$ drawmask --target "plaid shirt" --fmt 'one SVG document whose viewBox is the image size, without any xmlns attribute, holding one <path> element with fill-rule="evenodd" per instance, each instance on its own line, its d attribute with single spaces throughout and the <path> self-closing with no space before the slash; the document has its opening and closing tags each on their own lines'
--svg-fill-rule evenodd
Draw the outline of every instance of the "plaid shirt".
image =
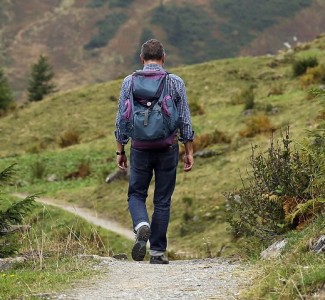
<svg viewBox="0 0 325 300">
<path fill-rule="evenodd" d="M 180 133 L 179 140 L 180 142 L 185 143 L 188 141 L 193 141 L 194 136 L 194 132 L 192 128 L 191 118 L 187 99 L 185 86 L 183 80 L 179 77 L 173 74 L 168 75 L 167 88 L 169 94 L 170 94 L 177 107 L 179 115 L 179 129 Z M 128 99 L 130 90 L 132 75 L 128 75 L 124 80 L 121 87 L 120 96 L 118 106 L 118 110 L 116 120 L 116 129 L 115 133 L 116 139 L 119 143 L 124 144 L 128 142 L 129 138 L 126 136 L 121 134 L 119 130 L 119 122 L 122 117 L 123 111 L 124 106 L 125 108 L 125 101 Z M 156 64 L 146 64 L 143 69 L 145 71 L 162 71 L 164 70 L 160 65 Z"/>
</svg>

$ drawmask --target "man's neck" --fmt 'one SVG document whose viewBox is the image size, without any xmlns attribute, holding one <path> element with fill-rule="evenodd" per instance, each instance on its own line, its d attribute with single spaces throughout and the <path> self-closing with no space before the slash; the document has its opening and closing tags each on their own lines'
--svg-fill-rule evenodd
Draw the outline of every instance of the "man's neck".
<svg viewBox="0 0 325 300">
<path fill-rule="evenodd" d="M 163 61 L 161 60 L 148 60 L 146 61 L 143 62 L 144 67 L 146 65 L 153 64 L 157 64 L 161 66 L 162 68 L 163 66 Z"/>
</svg>

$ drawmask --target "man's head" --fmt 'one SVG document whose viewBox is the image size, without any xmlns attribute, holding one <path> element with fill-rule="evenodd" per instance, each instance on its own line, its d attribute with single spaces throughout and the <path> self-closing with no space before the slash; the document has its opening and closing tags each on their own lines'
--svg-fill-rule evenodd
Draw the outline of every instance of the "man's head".
<svg viewBox="0 0 325 300">
<path fill-rule="evenodd" d="M 149 61 L 159 62 L 164 63 L 165 56 L 165 52 L 163 46 L 158 40 L 154 39 L 150 39 L 142 45 L 140 57 L 143 64 Z"/>
</svg>

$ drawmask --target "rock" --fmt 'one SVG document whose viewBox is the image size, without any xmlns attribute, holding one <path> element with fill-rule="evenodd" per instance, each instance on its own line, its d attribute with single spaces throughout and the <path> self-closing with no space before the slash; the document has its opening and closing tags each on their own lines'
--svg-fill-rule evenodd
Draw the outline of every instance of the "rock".
<svg viewBox="0 0 325 300">
<path fill-rule="evenodd" d="M 48 182 L 53 182 L 58 181 L 58 177 L 54 174 L 52 174 L 48 176 L 47 179 Z"/>
<path fill-rule="evenodd" d="M 11 268 L 13 264 L 20 263 L 22 263 L 26 261 L 26 258 L 24 257 L 17 257 L 13 258 L 0 258 L 0 271 L 2 271 L 7 270 Z"/>
<path fill-rule="evenodd" d="M 196 157 L 207 158 L 212 157 L 218 155 L 218 153 L 214 151 L 208 150 L 203 150 L 199 151 L 196 151 L 193 156 Z"/>
<path fill-rule="evenodd" d="M 104 257 L 97 255 L 93 255 L 82 254 L 78 255 L 78 258 L 81 259 L 92 259 L 102 261 L 114 261 L 116 260 L 112 257 Z"/>
<path fill-rule="evenodd" d="M 11 225 L 9 228 L 1 230 L 0 233 L 4 233 L 5 234 L 14 232 L 19 230 L 20 231 L 24 232 L 28 232 L 31 227 L 30 225 Z"/>
<path fill-rule="evenodd" d="M 128 258 L 126 254 L 124 253 L 119 253 L 121 254 L 117 254 L 112 256 L 114 259 L 121 260 L 127 260 Z"/>
<path fill-rule="evenodd" d="M 281 254 L 282 250 L 283 250 L 287 243 L 287 241 L 288 240 L 284 239 L 274 243 L 266 249 L 265 250 L 261 252 L 261 258 L 264 259 L 271 259 L 278 258 Z"/>
<path fill-rule="evenodd" d="M 107 178 L 105 180 L 106 183 L 110 183 L 116 180 L 128 180 L 129 174 L 129 172 L 118 169 L 118 170 L 114 172 L 107 176 Z"/>
<path fill-rule="evenodd" d="M 320 254 L 318 253 L 325 252 L 325 235 L 323 235 L 312 245 L 310 250 L 314 252 Z"/>
</svg>

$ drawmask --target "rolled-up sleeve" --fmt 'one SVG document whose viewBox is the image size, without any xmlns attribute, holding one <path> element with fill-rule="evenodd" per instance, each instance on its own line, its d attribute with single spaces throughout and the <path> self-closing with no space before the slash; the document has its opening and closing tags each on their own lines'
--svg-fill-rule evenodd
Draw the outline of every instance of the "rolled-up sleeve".
<svg viewBox="0 0 325 300">
<path fill-rule="evenodd" d="M 194 132 L 192 126 L 190 111 L 187 97 L 185 85 L 182 79 L 172 73 L 171 77 L 172 93 L 178 110 L 179 116 L 179 125 L 180 133 L 179 142 L 185 143 L 189 141 L 193 141 L 194 137 Z"/>
</svg>

